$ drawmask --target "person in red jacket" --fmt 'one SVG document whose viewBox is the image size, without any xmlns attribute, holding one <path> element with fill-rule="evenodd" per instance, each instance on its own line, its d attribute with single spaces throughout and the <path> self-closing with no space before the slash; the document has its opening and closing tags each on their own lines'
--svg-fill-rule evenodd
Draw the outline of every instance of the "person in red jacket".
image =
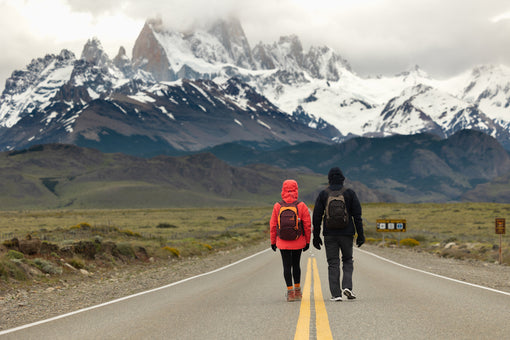
<svg viewBox="0 0 510 340">
<path fill-rule="evenodd" d="M 275 252 L 278 247 L 281 254 L 284 271 L 284 277 L 287 287 L 287 301 L 300 300 L 302 296 L 300 284 L 301 271 L 300 266 L 300 260 L 302 252 L 308 250 L 311 236 L 311 219 L 309 210 L 305 203 L 298 201 L 298 185 L 296 181 L 290 179 L 283 182 L 281 195 L 282 201 L 275 203 L 270 222 L 270 235 L 271 247 Z M 296 206 L 299 224 L 299 232 L 295 239 L 289 240 L 279 232 L 279 223 L 280 211 L 282 206 Z"/>
</svg>

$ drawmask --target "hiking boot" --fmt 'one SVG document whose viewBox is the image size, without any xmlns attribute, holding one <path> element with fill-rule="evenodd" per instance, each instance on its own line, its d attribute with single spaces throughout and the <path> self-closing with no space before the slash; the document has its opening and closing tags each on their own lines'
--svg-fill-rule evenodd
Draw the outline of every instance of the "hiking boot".
<svg viewBox="0 0 510 340">
<path fill-rule="evenodd" d="M 331 301 L 339 302 L 342 301 L 342 297 L 340 296 L 336 296 L 338 297 L 331 297 L 330 300 Z"/>
<path fill-rule="evenodd" d="M 301 288 L 295 288 L 294 291 L 294 296 L 295 300 L 300 300 L 302 299 L 302 295 Z"/>
<path fill-rule="evenodd" d="M 347 288 L 343 290 L 343 294 L 350 300 L 352 299 L 356 299 L 356 297 L 352 291 L 349 289 Z"/>
<path fill-rule="evenodd" d="M 287 291 L 287 302 L 290 302 L 295 301 L 295 291 L 292 289 L 288 290 Z"/>
</svg>

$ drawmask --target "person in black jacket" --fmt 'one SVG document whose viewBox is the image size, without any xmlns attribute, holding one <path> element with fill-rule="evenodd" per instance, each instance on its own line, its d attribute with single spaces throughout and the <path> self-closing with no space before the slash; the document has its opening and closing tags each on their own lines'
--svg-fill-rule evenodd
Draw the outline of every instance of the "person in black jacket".
<svg viewBox="0 0 510 340">
<path fill-rule="evenodd" d="M 349 299 L 355 299 L 356 297 L 353 292 L 352 280 L 353 266 L 353 251 L 354 235 L 357 233 L 356 243 L 359 248 L 365 241 L 362 219 L 362 212 L 361 205 L 355 192 L 351 189 L 345 189 L 343 185 L 345 178 L 340 168 L 334 167 L 329 170 L 328 177 L 329 185 L 327 189 L 321 191 L 316 200 L 313 212 L 313 243 L 314 247 L 320 250 L 323 243 L 321 239 L 321 222 L 323 226 L 324 245 L 325 245 L 328 267 L 328 277 L 332 301 L 342 301 L 342 293 Z M 332 192 L 343 192 L 346 209 L 348 213 L 348 224 L 342 229 L 333 228 L 333 226 L 328 227 L 325 211 L 328 199 Z M 340 251 L 342 255 L 342 269 L 343 273 L 342 284 L 340 287 L 340 260 L 339 255 Z"/>
</svg>

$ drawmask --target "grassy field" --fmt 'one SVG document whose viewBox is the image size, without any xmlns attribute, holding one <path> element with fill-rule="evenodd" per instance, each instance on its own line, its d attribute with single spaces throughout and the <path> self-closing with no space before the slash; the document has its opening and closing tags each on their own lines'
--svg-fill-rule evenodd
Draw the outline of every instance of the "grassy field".
<svg viewBox="0 0 510 340">
<path fill-rule="evenodd" d="M 381 243 L 383 235 L 386 243 L 398 245 L 407 242 L 403 239 L 412 239 L 418 241 L 421 249 L 447 257 L 451 257 L 467 259 L 471 258 L 484 261 L 497 261 L 499 257 L 499 235 L 495 235 L 495 218 L 506 218 L 510 216 L 510 204 L 482 203 L 414 204 L 391 204 L 376 203 L 363 205 L 363 215 L 366 226 L 366 235 L 372 243 Z M 376 232 L 376 219 L 406 219 L 407 225 L 407 233 Z M 503 235 L 504 262 L 510 265 L 510 251 L 507 236 Z M 444 247 L 450 243 L 449 249 Z"/>
<path fill-rule="evenodd" d="M 204 256 L 211 252 L 230 249 L 256 242 L 267 241 L 269 247 L 269 222 L 272 206 L 241 208 L 138 209 L 5 211 L 0 212 L 0 274 L 5 281 L 11 278 L 23 279 L 23 273 L 18 271 L 22 263 L 35 266 L 47 274 L 60 273 L 59 261 L 63 257 L 76 268 L 90 268 L 98 265 L 94 258 L 99 258 L 101 265 L 113 266 L 118 262 L 126 262 L 149 258 L 162 259 L 195 256 Z M 384 246 L 416 247 L 421 250 L 435 253 L 441 256 L 494 262 L 499 259 L 499 235 L 495 235 L 495 218 L 506 218 L 510 213 L 510 204 L 472 203 L 430 204 L 392 204 L 375 203 L 362 205 L 367 242 Z M 43 244 L 55 245 L 52 249 L 65 249 L 71 246 L 77 249 L 92 245 L 95 256 L 87 258 L 87 252 L 64 255 L 56 250 L 46 252 L 38 262 L 34 260 L 36 256 L 26 256 L 12 249 L 12 238 L 24 239 L 28 237 L 34 239 L 41 239 Z M 407 233 L 377 233 L 375 223 L 377 219 L 407 219 Z M 503 235 L 503 262 L 510 265 L 510 251 L 506 235 Z M 107 248 L 111 252 L 106 254 L 99 252 Z M 111 253 L 112 245 L 117 249 Z"/>
<path fill-rule="evenodd" d="M 271 207 L 255 207 L 256 208 L 158 209 L 74 210 L 8 211 L 0 212 L 0 282 L 23 281 L 32 279 L 34 275 L 28 267 L 34 267 L 47 275 L 69 273 L 70 269 L 62 260 L 76 269 L 94 270 L 98 267 L 110 267 L 133 262 L 162 261 L 193 256 L 205 256 L 211 252 L 232 249 L 268 239 L 268 229 Z M 38 254 L 28 254 L 21 249 L 21 243 L 28 239 L 41 240 Z M 16 245 L 15 239 L 20 240 L 20 246 Z"/>
<path fill-rule="evenodd" d="M 242 239 L 259 238 L 263 236 L 267 227 L 272 207 L 259 207 L 257 208 L 237 208 L 139 209 L 93 210 L 57 210 L 0 212 L 0 239 L 6 240 L 16 237 L 20 239 L 30 234 L 32 238 L 38 238 L 59 244 L 71 243 L 86 238 L 94 239 L 97 233 L 104 238 L 104 230 L 119 231 L 115 233 L 108 233 L 105 238 L 116 242 L 121 235 L 136 235 L 131 241 L 145 245 L 151 248 L 168 246 L 173 247 L 178 245 L 186 247 L 186 242 L 191 243 L 196 241 L 204 242 L 208 240 L 214 245 L 218 239 L 228 236 L 233 237 L 232 243 Z M 84 228 L 79 226 L 91 226 Z M 186 249 L 182 249 L 185 255 Z"/>
</svg>

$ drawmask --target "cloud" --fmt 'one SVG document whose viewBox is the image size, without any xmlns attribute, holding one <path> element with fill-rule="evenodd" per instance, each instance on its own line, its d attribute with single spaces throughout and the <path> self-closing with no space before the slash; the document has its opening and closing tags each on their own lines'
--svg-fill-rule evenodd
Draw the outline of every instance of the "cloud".
<svg viewBox="0 0 510 340">
<path fill-rule="evenodd" d="M 0 5 L 0 35 L 5 53 L 0 56 L 0 79 L 2 83 L 13 70 L 22 68 L 33 58 L 41 57 L 48 53 L 59 53 L 62 48 L 69 48 L 79 57 L 86 40 L 96 35 L 112 58 L 122 44 L 129 54 L 146 18 L 161 17 L 165 24 L 176 29 L 185 29 L 196 23 L 233 15 L 239 18 L 252 47 L 259 42 L 272 43 L 278 40 L 280 36 L 294 34 L 300 37 L 305 49 L 313 45 L 327 45 L 334 49 L 350 62 L 356 72 L 363 75 L 396 74 L 417 64 L 433 76 L 450 76 L 480 63 L 510 63 L 510 45 L 507 40 L 510 35 L 510 13 L 507 0 L 480 1 L 476 0 L 312 0 L 144 0 L 44 0 L 1 0 Z"/>
<path fill-rule="evenodd" d="M 491 19 L 492 22 L 497 23 L 504 20 L 510 20 L 510 10 L 509 12 L 503 13 L 496 16 Z"/>
<path fill-rule="evenodd" d="M 106 13 L 115 12 L 119 10 L 123 10 L 127 6 L 129 6 L 130 1 L 108 0 L 67 0 L 63 2 L 65 2 L 73 12 L 86 12 L 95 15 L 103 15 Z"/>
</svg>

